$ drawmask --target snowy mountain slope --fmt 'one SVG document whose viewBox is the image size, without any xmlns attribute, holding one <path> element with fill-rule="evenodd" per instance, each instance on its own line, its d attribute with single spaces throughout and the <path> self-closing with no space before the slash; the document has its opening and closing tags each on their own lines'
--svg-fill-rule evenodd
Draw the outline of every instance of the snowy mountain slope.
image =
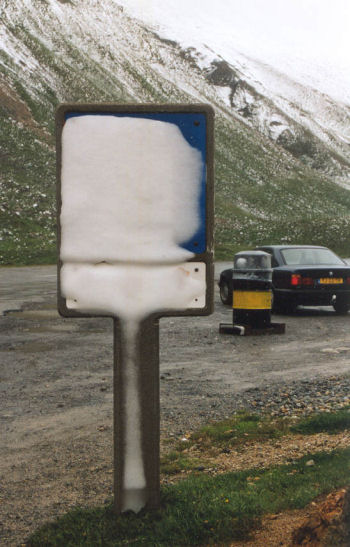
<svg viewBox="0 0 350 547">
<path fill-rule="evenodd" d="M 329 107 L 329 123 L 318 121 L 311 114 L 313 99 L 305 113 L 284 94 L 280 100 L 264 91 L 263 83 L 253 82 L 240 57 L 235 67 L 208 49 L 200 51 L 160 36 L 156 32 L 128 15 L 124 9 L 112 0 L 5 0 L 1 13 L 1 53 L 0 60 L 1 164 L 0 244 L 3 263 L 53 261 L 55 256 L 55 216 L 54 111 L 59 102 L 210 102 L 216 110 L 216 234 L 218 256 L 230 256 L 234 249 L 270 240 L 303 241 L 321 241 L 345 249 L 349 230 L 350 192 L 334 182 L 340 180 L 346 186 L 346 172 L 349 165 L 345 141 L 338 138 L 339 128 L 345 119 L 344 106 L 318 94 Z M 284 85 L 293 89 L 294 84 L 284 77 Z"/>
<path fill-rule="evenodd" d="M 305 58 L 298 57 L 298 32 L 303 13 L 300 8 L 299 21 L 293 35 L 292 54 L 285 51 L 289 36 L 281 33 L 289 27 L 284 27 L 280 15 L 291 10 L 289 6 L 269 0 L 264 10 L 258 10 L 258 3 L 250 0 L 243 5 L 236 1 L 219 0 L 214 3 L 204 0 L 199 7 L 197 3 L 180 0 L 176 3 L 165 4 L 159 0 L 154 0 L 150 3 L 141 3 L 135 0 L 115 0 L 121 2 L 127 11 L 137 16 L 141 16 L 162 36 L 178 40 L 183 49 L 190 48 L 193 56 L 197 55 L 199 66 L 210 73 L 226 72 L 226 77 L 217 80 L 216 84 L 222 87 L 221 96 L 239 114 L 244 115 L 249 123 L 270 138 L 284 146 L 314 167 L 323 169 L 330 174 L 337 177 L 340 183 L 349 184 L 350 140 L 350 56 L 344 57 L 349 66 L 332 67 L 333 73 L 326 61 L 307 62 Z M 262 24 L 266 33 L 270 31 L 281 38 L 276 46 L 276 39 L 267 39 L 262 32 Z M 325 49 L 330 47 L 330 29 L 326 32 L 321 41 Z M 271 12 L 271 3 L 275 11 L 281 11 L 279 18 L 274 21 Z M 329 156 L 329 152 L 341 162 L 341 169 L 335 169 L 334 159 Z M 311 137 L 312 146 L 307 146 L 306 154 L 302 154 L 305 141 L 309 142 Z M 316 86 L 323 90 L 328 90 L 330 94 L 318 90 Z M 263 61 L 271 58 L 272 65 Z M 317 17 L 313 15 L 312 20 L 315 24 Z M 264 20 L 259 24 L 258 17 Z"/>
<path fill-rule="evenodd" d="M 161 35 L 177 41 L 183 49 L 191 46 L 201 52 L 211 52 L 234 65 L 240 62 L 242 68 L 255 72 L 250 62 L 254 60 L 269 68 L 273 68 L 290 77 L 294 81 L 317 90 L 342 103 L 350 105 L 350 37 L 349 32 L 350 6 L 347 0 L 333 0 L 332 5 L 325 1 L 315 0 L 297 0 L 281 2 L 280 0 L 223 0 L 179 0 L 172 2 L 165 0 L 154 0 L 147 2 L 136 0 L 114 0 L 118 4 L 123 5 L 128 13 L 137 18 Z"/>
<path fill-rule="evenodd" d="M 276 70 L 251 60 L 249 66 L 254 68 L 254 77 L 249 74 L 249 70 L 242 71 L 231 66 L 224 60 L 215 59 L 211 63 L 207 77 L 214 83 L 222 88 L 224 99 L 234 112 L 246 119 L 247 123 L 309 165 L 314 168 L 328 174 L 341 184 L 350 185 L 350 107 L 344 104 L 337 103 L 329 97 L 313 89 L 302 86 Z"/>
</svg>

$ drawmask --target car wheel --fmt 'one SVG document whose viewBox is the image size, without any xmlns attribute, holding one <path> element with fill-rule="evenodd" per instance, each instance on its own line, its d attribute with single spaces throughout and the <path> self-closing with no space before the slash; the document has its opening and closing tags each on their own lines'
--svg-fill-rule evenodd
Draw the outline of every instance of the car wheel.
<svg viewBox="0 0 350 547">
<path fill-rule="evenodd" d="M 337 314 L 342 315 L 346 315 L 350 308 L 349 302 L 345 300 L 339 300 L 341 301 L 336 300 L 333 304 L 334 309 Z"/>
<path fill-rule="evenodd" d="M 220 286 L 220 297 L 223 304 L 228 305 L 232 305 L 232 293 L 229 288 L 228 284 L 224 281 L 223 281 Z"/>
</svg>

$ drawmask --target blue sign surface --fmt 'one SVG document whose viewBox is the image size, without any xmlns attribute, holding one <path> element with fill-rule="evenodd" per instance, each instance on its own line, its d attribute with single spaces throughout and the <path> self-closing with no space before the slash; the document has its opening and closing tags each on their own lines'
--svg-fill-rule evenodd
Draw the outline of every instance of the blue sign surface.
<svg viewBox="0 0 350 547">
<path fill-rule="evenodd" d="M 68 119 L 74 117 L 89 115 L 128 117 L 151 119 L 175 124 L 179 127 L 184 137 L 192 147 L 196 148 L 201 152 L 203 164 L 200 196 L 198 206 L 198 212 L 200 221 L 198 230 L 189 240 L 179 243 L 182 247 L 196 254 L 204 253 L 206 250 L 206 156 L 206 137 L 207 133 L 206 118 L 205 114 L 189 112 L 155 112 L 151 113 L 139 112 L 92 112 L 67 112 L 65 118 Z"/>
</svg>

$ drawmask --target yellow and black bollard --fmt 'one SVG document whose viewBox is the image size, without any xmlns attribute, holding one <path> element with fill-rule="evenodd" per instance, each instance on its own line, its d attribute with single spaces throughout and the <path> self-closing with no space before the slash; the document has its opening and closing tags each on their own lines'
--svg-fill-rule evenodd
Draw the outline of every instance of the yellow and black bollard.
<svg viewBox="0 0 350 547">
<path fill-rule="evenodd" d="M 232 324 L 220 324 L 219 332 L 223 333 L 240 334 L 262 334 L 271 332 L 278 333 L 283 333 L 285 330 L 285 324 L 271 323 L 272 293 L 272 280 L 271 257 L 269 254 L 262 251 L 243 251 L 235 255 L 234 262 L 232 285 L 233 289 L 233 320 Z"/>
</svg>

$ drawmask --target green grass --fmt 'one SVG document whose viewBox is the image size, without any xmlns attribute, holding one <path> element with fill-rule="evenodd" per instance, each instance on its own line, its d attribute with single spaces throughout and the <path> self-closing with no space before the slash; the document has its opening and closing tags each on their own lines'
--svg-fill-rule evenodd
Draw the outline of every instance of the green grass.
<svg viewBox="0 0 350 547">
<path fill-rule="evenodd" d="M 263 441 L 297 433 L 310 434 L 321 432 L 336 433 L 350 428 L 350 407 L 335 412 L 315 414 L 299 420 L 296 424 L 292 420 L 242 412 L 229 419 L 208 424 L 189 436 L 187 442 L 181 441 L 161 459 L 161 471 L 164 476 L 186 471 L 186 479 L 169 486 L 162 488 L 161 510 L 152 513 L 142 512 L 138 516 L 131 514 L 115 517 L 112 505 L 91 509 L 76 509 L 52 524 L 47 525 L 32 536 L 30 543 L 33 547 L 41 545 L 73 546 L 78 545 L 151 545 L 160 546 L 200 545 L 246 539 L 259 525 L 264 514 L 281 512 L 288 509 L 301 508 L 318 496 L 338 487 L 346 486 L 350 481 L 350 448 L 329 453 L 309 454 L 289 465 L 275 466 L 268 469 L 252 469 L 241 472 L 227 473 L 213 477 L 201 472 L 208 464 L 207 457 L 228 448 L 239 447 L 243 450 L 245 444 L 254 441 Z M 314 466 L 305 465 L 312 458 Z"/>
<path fill-rule="evenodd" d="M 137 545 L 168 546 L 203 545 L 217 543 L 226 544 L 233 540 L 242 540 L 247 538 L 260 523 L 264 514 L 281 512 L 288 509 L 303 508 L 315 498 L 332 490 L 349 484 L 350 468 L 350 448 L 327 453 L 313 454 L 314 466 L 307 466 L 306 462 L 310 459 L 310 454 L 289 465 L 277 466 L 264 470 L 253 469 L 242 472 L 228 473 L 212 477 L 205 475 L 193 475 L 187 479 L 162 489 L 162 498 L 161 509 L 155 512 L 115 516 L 111 505 L 92 509 L 79 508 L 70 512 L 55 522 L 46 525 L 31 536 L 28 544 L 33 547 L 38 546 L 99 546 Z"/>
<path fill-rule="evenodd" d="M 280 218 L 258 219 L 253 220 L 249 217 L 241 218 L 233 218 L 231 223 L 224 216 L 216 221 L 216 239 L 215 254 L 216 260 L 232 260 L 235 253 L 239 251 L 253 249 L 258 245 L 281 244 L 300 244 L 322 245 L 330 248 L 339 255 L 347 258 L 349 254 L 350 226 L 350 217 L 346 214 L 330 216 L 325 214 L 319 213 L 309 217 L 294 216 L 289 217 L 284 215 L 283 211 L 280 211 Z"/>
<path fill-rule="evenodd" d="M 167 475 L 171 475 L 179 473 L 183 471 L 190 471 L 195 470 L 201 467 L 201 466 L 205 467 L 205 461 L 197 457 L 194 457 L 190 455 L 183 454 L 181 448 L 180 449 L 171 451 L 165 455 L 161 457 L 161 473 Z"/>
<path fill-rule="evenodd" d="M 186 471 L 196 470 L 201 466 L 204 468 L 208 466 L 208 461 L 205 456 L 215 455 L 219 449 L 229 449 L 233 447 L 242 446 L 248 442 L 253 441 L 262 441 L 273 438 L 278 438 L 289 432 L 289 428 L 285 420 L 279 419 L 272 420 L 270 417 L 265 417 L 255 414 L 251 414 L 243 412 L 236 415 L 226 420 L 211 423 L 202 427 L 197 431 L 191 434 L 186 441 L 179 441 L 170 452 L 161 457 L 161 472 L 164 474 L 174 474 Z M 196 450 L 195 455 L 190 450 Z M 198 455 L 198 452 L 204 456 Z"/>
<path fill-rule="evenodd" d="M 204 448 L 211 446 L 222 447 L 238 446 L 251 441 L 263 441 L 267 439 L 276 439 L 289 434 L 300 433 L 309 435 L 321 432 L 329 433 L 331 434 L 350 429 L 350 409 L 349 407 L 331 412 L 316 413 L 304 418 L 299 419 L 297 423 L 293 423 L 290 419 L 280 418 L 273 418 L 268 415 L 253 414 L 242 412 L 228 419 L 222 421 L 214 422 L 204 426 L 190 436 L 188 442 L 197 444 Z M 185 443 L 181 443 L 177 447 L 180 452 Z"/>
<path fill-rule="evenodd" d="M 227 447 L 236 446 L 251 441 L 263 441 L 269 438 L 278 438 L 288 431 L 288 427 L 285 421 L 281 419 L 274 420 L 267 416 L 266 417 L 255 414 L 244 413 L 240 413 L 229 419 L 206 425 L 197 432 L 191 435 L 191 439 L 198 442 L 203 446 L 210 446 Z"/>
<path fill-rule="evenodd" d="M 333 413 L 320 413 L 301 420 L 295 425 L 290 428 L 291 432 L 306 434 L 311 434 L 323 432 L 333 434 L 349 429 L 350 429 L 350 409 L 347 408 Z"/>
<path fill-rule="evenodd" d="M 199 468 L 208 468 L 208 457 L 214 457 L 219 451 L 235 448 L 244 449 L 244 445 L 253 442 L 263 442 L 270 439 L 279 439 L 284 436 L 298 434 L 312 435 L 321 432 L 333 434 L 350 429 L 350 409 L 346 408 L 335 412 L 314 414 L 301 419 L 296 422 L 283 418 L 273 418 L 268 415 L 253 414 L 242 412 L 228 419 L 207 424 L 191 434 L 186 441 L 180 441 L 173 446 L 172 450 L 161 457 L 161 472 L 168 475 L 197 470 Z"/>
</svg>

